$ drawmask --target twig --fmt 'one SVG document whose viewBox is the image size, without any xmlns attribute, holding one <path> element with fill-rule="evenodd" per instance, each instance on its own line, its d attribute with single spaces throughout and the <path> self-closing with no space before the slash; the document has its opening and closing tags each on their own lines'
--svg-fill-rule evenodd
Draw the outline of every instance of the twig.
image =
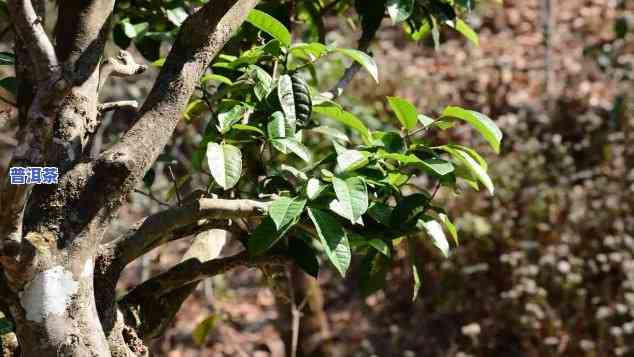
<svg viewBox="0 0 634 357">
<path fill-rule="evenodd" d="M 176 180 L 176 178 L 172 169 L 171 164 L 168 164 L 168 167 L 169 177 L 172 182 L 174 186 L 175 193 L 177 198 L 178 206 L 182 206 L 182 202 L 179 190 L 178 184 Z"/>
<path fill-rule="evenodd" d="M 104 114 L 106 112 L 115 110 L 121 108 L 130 108 L 136 110 L 138 109 L 138 102 L 134 100 L 122 100 L 124 101 L 120 101 L 108 102 L 99 104 L 97 108 L 100 113 L 100 114 Z"/>
<path fill-rule="evenodd" d="M 288 281 L 289 292 L 290 298 L 291 307 L 292 325 L 291 357 L 296 357 L 297 355 L 298 344 L 301 315 L 301 312 L 296 303 L 295 298 L 294 286 L 292 277 L 292 273 L 289 267 L 287 265 L 286 269 L 286 273 Z"/>
<path fill-rule="evenodd" d="M 160 200 L 155 197 L 151 193 L 149 194 L 145 192 L 138 189 L 135 189 L 134 192 L 142 195 L 147 197 L 156 202 L 164 206 L 169 207 L 170 207 L 170 205 Z"/>
</svg>

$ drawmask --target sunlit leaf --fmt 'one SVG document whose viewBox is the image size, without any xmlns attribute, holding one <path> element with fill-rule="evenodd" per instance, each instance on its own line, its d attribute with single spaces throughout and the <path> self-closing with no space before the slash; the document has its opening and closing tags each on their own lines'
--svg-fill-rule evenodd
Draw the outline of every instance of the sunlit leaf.
<svg viewBox="0 0 634 357">
<path fill-rule="evenodd" d="M 500 144 L 503 137 L 502 133 L 495 123 L 489 118 L 483 114 L 471 110 L 467 110 L 459 107 L 449 106 L 443 110 L 440 120 L 445 120 L 458 119 L 466 121 L 476 129 L 486 140 L 497 154 L 500 150 Z"/>
<path fill-rule="evenodd" d="M 290 223 L 299 216 L 302 212 L 307 201 L 297 198 L 281 197 L 271 203 L 268 212 L 275 224 L 278 230 Z"/>
<path fill-rule="evenodd" d="M 344 110 L 339 107 L 332 105 L 320 105 L 313 107 L 313 111 L 331 118 L 351 128 L 357 132 L 361 137 L 365 143 L 369 144 L 371 141 L 371 136 L 370 131 L 365 125 L 362 121 L 353 114 Z"/>
<path fill-rule="evenodd" d="M 389 103 L 394 112 L 404 128 L 409 130 L 415 128 L 418 120 L 418 116 L 417 111 L 415 106 L 404 98 L 396 97 L 387 97 Z"/>
<path fill-rule="evenodd" d="M 414 6 L 414 0 L 387 0 L 387 7 L 388 13 L 394 24 L 402 22 L 409 18 L 411 16 Z"/>
<path fill-rule="evenodd" d="M 327 257 L 343 278 L 345 275 L 351 262 L 351 251 L 347 234 L 336 218 L 321 210 L 314 208 L 308 208 L 308 214 L 315 227 Z"/>
<path fill-rule="evenodd" d="M 359 50 L 346 48 L 337 48 L 336 51 L 341 53 L 358 63 L 372 76 L 376 83 L 379 83 L 378 67 L 374 59 L 364 52 Z"/>
<path fill-rule="evenodd" d="M 242 155 L 240 149 L 234 146 L 226 144 L 221 145 L 217 143 L 209 143 L 207 147 L 207 154 L 208 166 L 215 181 L 225 190 L 232 188 L 238 181 L 242 172 Z"/>
<path fill-rule="evenodd" d="M 291 35 L 289 31 L 280 21 L 264 12 L 253 8 L 249 14 L 246 21 L 256 27 L 260 30 L 267 33 L 277 40 L 279 40 L 281 44 L 287 47 L 291 45 Z"/>
<path fill-rule="evenodd" d="M 368 210 L 368 194 L 365 182 L 361 177 L 352 177 L 345 179 L 346 180 L 334 176 L 333 181 L 333 186 L 335 193 L 343 211 L 343 217 L 349 219 L 353 224 Z"/>
</svg>

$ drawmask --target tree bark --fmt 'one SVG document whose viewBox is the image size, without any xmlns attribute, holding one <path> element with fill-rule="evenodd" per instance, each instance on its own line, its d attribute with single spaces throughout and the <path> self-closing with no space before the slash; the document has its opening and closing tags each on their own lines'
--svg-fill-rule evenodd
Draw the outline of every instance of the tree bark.
<svg viewBox="0 0 634 357">
<path fill-rule="evenodd" d="M 17 35 L 20 135 L 10 166 L 54 166 L 59 168 L 59 183 L 52 185 L 18 186 L 4 181 L 0 190 L 0 309 L 11 316 L 22 357 L 76 356 L 81 357 L 123 357 L 144 356 L 149 353 L 139 335 L 143 330 L 128 312 L 126 303 L 133 301 L 136 308 L 148 312 L 155 296 L 146 292 L 145 286 L 170 286 L 164 294 L 178 297 L 167 301 L 172 317 L 190 292 L 190 286 L 208 274 L 225 271 L 236 266 L 253 266 L 259 264 L 244 256 L 231 260 L 210 261 L 202 265 L 189 263 L 200 270 L 187 270 L 187 264 L 179 265 L 133 290 L 128 300 L 117 304 L 115 290 L 121 267 L 172 237 L 180 237 L 205 226 L 185 216 L 195 210 L 195 217 L 212 222 L 220 217 L 260 215 L 268 204 L 259 202 L 198 200 L 195 205 L 172 210 L 159 218 L 175 217 L 170 224 L 154 220 L 133 228 L 129 236 L 117 241 L 126 244 L 138 242 L 137 250 L 111 249 L 101 244 L 104 233 L 128 195 L 150 167 L 169 139 L 200 76 L 259 0 L 214 0 L 201 7 L 183 23 L 173 47 L 151 93 L 141 108 L 133 125 L 120 142 L 94 160 L 87 158 L 87 146 L 98 122 L 99 110 L 100 67 L 105 41 L 109 32 L 114 0 L 65 0 L 59 2 L 59 18 L 56 28 L 56 42 L 50 40 L 40 15 L 42 0 L 8 0 Z M 3 336 L 1 356 L 11 356 L 7 343 Z M 122 265 L 108 268 L 118 258 Z"/>
</svg>

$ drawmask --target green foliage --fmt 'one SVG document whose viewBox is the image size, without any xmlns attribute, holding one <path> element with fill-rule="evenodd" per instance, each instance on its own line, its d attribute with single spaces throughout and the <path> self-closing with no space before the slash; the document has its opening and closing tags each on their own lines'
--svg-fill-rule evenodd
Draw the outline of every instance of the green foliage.
<svg viewBox="0 0 634 357">
<path fill-rule="evenodd" d="M 223 197 L 270 198 L 272 202 L 267 214 L 252 232 L 246 244 L 251 256 L 272 252 L 288 254 L 309 274 L 316 276 L 319 270 L 319 255 L 323 255 L 343 277 L 348 270 L 354 253 L 363 256 L 362 290 L 371 293 L 382 287 L 395 255 L 393 247 L 406 237 L 412 250 L 421 239 L 436 247 L 442 256 L 449 256 L 450 246 L 445 230 L 457 246 L 457 229 L 435 200 L 439 189 L 460 192 L 464 183 L 477 189 L 480 183 L 492 193 L 494 189 L 485 160 L 473 149 L 450 142 L 440 143 L 430 138 L 434 133 L 454 127 L 457 121 L 464 121 L 477 130 L 496 152 L 500 151 L 502 134 L 491 119 L 477 112 L 453 106 L 447 108 L 437 117 L 421 113 L 414 104 L 401 97 L 388 97 L 385 102 L 393 112 L 393 118 L 374 118 L 386 126 L 368 125 L 355 108 L 341 105 L 319 80 L 332 69 L 325 62 L 346 60 L 357 63 L 375 82 L 379 83 L 379 68 L 370 54 L 358 49 L 342 48 L 315 40 L 313 33 L 319 29 L 308 26 L 300 37 L 304 42 L 294 42 L 283 3 L 264 2 L 258 9 L 251 12 L 241 29 L 203 75 L 183 115 L 189 123 L 203 122 L 204 131 L 192 158 L 192 170 L 208 178 L 208 189 Z M 357 11 L 363 32 L 361 41 L 368 44 L 386 14 L 418 40 L 430 32 L 439 44 L 439 25 L 451 26 L 474 43 L 478 43 L 477 34 L 459 17 L 471 10 L 469 2 L 394 0 L 379 1 L 343 0 L 327 5 L 311 1 L 298 4 L 298 19 L 309 18 L 312 26 L 318 27 L 320 10 L 345 16 L 353 5 Z M 124 48 L 133 43 L 158 68 L 164 63 L 159 54 L 161 41 L 172 41 L 177 29 L 200 3 L 196 1 L 174 1 L 138 7 L 124 1 L 117 3 L 117 23 L 113 34 L 116 43 Z M 414 271 L 414 296 L 421 285 L 417 267 Z M 409 252 L 415 268 L 416 250 Z M 398 130 L 384 130 L 396 123 Z M 3 55 L 1 64 L 11 59 Z"/>
</svg>

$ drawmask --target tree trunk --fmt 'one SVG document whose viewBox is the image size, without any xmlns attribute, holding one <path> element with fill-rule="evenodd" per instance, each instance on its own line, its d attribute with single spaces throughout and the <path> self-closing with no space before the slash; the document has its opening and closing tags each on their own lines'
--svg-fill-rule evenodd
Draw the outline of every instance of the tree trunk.
<svg viewBox="0 0 634 357">
<path fill-rule="evenodd" d="M 30 274 L 31 278 L 18 290 L 15 286 L 13 291 L 17 291 L 14 302 L 10 307 L 11 316 L 16 325 L 16 333 L 24 357 L 73 356 L 110 356 L 108 345 L 97 312 L 94 295 L 93 282 L 93 257 L 86 256 L 71 257 L 72 253 L 59 251 L 51 245 L 56 245 L 57 239 L 51 234 L 29 233 L 26 237 L 36 250 L 47 251 L 51 254 L 40 255 L 35 270 Z"/>
</svg>

